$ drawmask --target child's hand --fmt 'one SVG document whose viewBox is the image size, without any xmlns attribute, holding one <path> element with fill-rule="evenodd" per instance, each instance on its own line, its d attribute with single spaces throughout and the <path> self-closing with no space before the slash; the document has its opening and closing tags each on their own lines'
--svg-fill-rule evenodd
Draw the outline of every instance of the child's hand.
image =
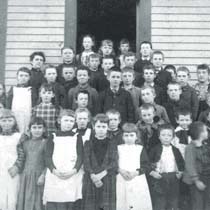
<svg viewBox="0 0 210 210">
<path fill-rule="evenodd" d="M 140 174 L 136 171 L 132 171 L 134 172 L 130 172 L 130 176 L 131 180 Z"/>
<path fill-rule="evenodd" d="M 41 186 L 44 185 L 45 179 L 45 175 L 43 174 L 41 174 L 38 179 L 37 184 L 37 185 Z"/>
<path fill-rule="evenodd" d="M 62 173 L 56 169 L 53 169 L 52 172 L 54 175 L 61 179 L 63 179 Z"/>
<path fill-rule="evenodd" d="M 70 178 L 77 173 L 77 170 L 75 169 L 70 170 L 72 171 L 67 172 L 63 172 L 62 175 L 63 179 L 69 179 Z"/>
<path fill-rule="evenodd" d="M 97 175 L 95 174 L 91 174 L 90 176 L 93 183 L 95 183 L 101 181 Z"/>
<path fill-rule="evenodd" d="M 158 173 L 160 172 L 155 171 L 151 171 L 150 173 L 150 177 L 151 176 L 156 179 L 161 179 L 163 177 Z"/>
<path fill-rule="evenodd" d="M 201 191 L 205 190 L 206 186 L 202 181 L 198 180 L 194 182 L 196 183 L 195 184 L 197 188 Z"/>
<path fill-rule="evenodd" d="M 177 179 L 180 179 L 182 176 L 183 172 L 178 171 L 176 174 Z"/>
<path fill-rule="evenodd" d="M 15 177 L 18 173 L 18 168 L 16 166 L 12 166 L 12 167 L 8 169 L 8 172 L 12 178 Z"/>
<path fill-rule="evenodd" d="M 131 180 L 131 177 L 130 172 L 126 171 L 127 170 L 120 169 L 119 171 L 123 178 L 127 181 Z"/>
<path fill-rule="evenodd" d="M 100 180 L 94 183 L 97 189 L 98 188 L 99 188 L 103 186 L 103 182 Z"/>
</svg>

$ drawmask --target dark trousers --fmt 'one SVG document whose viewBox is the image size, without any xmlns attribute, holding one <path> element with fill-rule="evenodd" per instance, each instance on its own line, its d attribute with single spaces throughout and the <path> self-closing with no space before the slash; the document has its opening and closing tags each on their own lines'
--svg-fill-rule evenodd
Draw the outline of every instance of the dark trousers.
<svg viewBox="0 0 210 210">
<path fill-rule="evenodd" d="M 198 189 L 194 184 L 190 186 L 191 197 L 192 203 L 192 210 L 210 210 L 210 177 L 200 177 L 201 180 L 206 186 L 205 190 L 203 191 L 198 190 Z"/>
<path fill-rule="evenodd" d="M 79 200 L 75 202 L 59 202 L 61 203 L 55 202 L 47 202 L 45 209 L 48 210 L 81 210 L 81 200 Z"/>
<path fill-rule="evenodd" d="M 179 196 L 179 181 L 176 176 L 176 173 L 174 172 L 170 173 L 162 173 L 162 178 L 158 180 L 158 179 L 153 180 L 154 182 L 152 185 L 152 194 L 154 203 L 154 210 L 178 210 Z"/>
</svg>

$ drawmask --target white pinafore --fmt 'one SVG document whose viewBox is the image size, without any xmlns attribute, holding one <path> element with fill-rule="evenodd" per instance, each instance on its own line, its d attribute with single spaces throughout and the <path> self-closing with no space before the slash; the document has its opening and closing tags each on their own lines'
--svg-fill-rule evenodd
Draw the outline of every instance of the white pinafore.
<svg viewBox="0 0 210 210">
<path fill-rule="evenodd" d="M 19 133 L 14 133 L 13 135 L 9 136 L 0 136 L 0 188 L 0 209 L 3 210 L 16 210 L 17 198 L 19 187 L 19 175 L 16 175 L 13 179 L 8 172 L 8 169 L 13 166 L 18 156 L 16 147 L 19 141 L 21 134 Z"/>
<path fill-rule="evenodd" d="M 23 133 L 27 131 L 30 122 L 32 105 L 31 95 L 32 95 L 31 91 L 31 87 L 13 87 L 13 96 L 12 107 L 12 111 L 14 112 L 18 126 L 20 133 Z"/>
<path fill-rule="evenodd" d="M 51 173 L 49 169 L 48 169 L 46 174 L 44 192 L 43 197 L 43 201 L 45 205 L 47 202 L 74 202 L 77 200 L 82 198 L 82 187 L 83 171 L 84 170 L 80 169 L 77 174 L 74 175 L 70 178 L 66 180 L 59 179 L 58 177 Z M 77 134 L 72 137 L 73 136 L 59 136 L 59 137 L 54 135 L 54 137 L 53 142 L 54 140 L 53 162 L 56 168 L 57 169 L 62 172 L 66 172 L 71 170 L 74 168 L 77 158 L 77 153 L 76 149 L 77 141 Z"/>
<path fill-rule="evenodd" d="M 121 209 L 130 210 L 128 209 L 137 210 L 152 210 L 152 206 L 151 201 L 150 194 L 146 178 L 144 174 L 137 176 L 133 179 L 129 181 L 126 181 L 119 173 L 117 176 L 117 210 L 123 210 Z M 118 146 L 119 164 L 119 168 L 132 172 L 133 171 L 135 171 L 140 168 L 140 157 L 143 147 L 140 145 L 128 145 L 124 144 Z"/>
</svg>

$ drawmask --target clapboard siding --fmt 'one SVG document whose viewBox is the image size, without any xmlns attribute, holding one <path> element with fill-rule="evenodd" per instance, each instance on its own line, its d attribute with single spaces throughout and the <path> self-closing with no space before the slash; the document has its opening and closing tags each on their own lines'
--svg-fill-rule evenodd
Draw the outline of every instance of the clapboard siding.
<svg viewBox="0 0 210 210">
<path fill-rule="evenodd" d="M 16 70 L 22 66 L 26 66 L 30 68 L 29 56 L 32 52 L 37 51 L 43 51 L 45 54 L 47 59 L 47 63 L 58 64 L 60 61 L 60 50 L 61 46 L 64 41 L 64 30 L 65 8 L 65 0 L 26 0 L 28 1 L 20 0 L 8 0 L 7 25 L 6 55 L 5 62 L 5 82 L 7 86 L 14 85 L 16 82 Z"/>
<path fill-rule="evenodd" d="M 173 64 L 178 67 L 184 65 L 190 69 L 192 82 L 195 82 L 196 76 L 196 65 L 203 63 L 209 64 L 210 58 L 210 23 L 209 25 L 210 17 L 210 0 L 175 0 L 177 1 L 169 0 L 152 0 L 152 21 L 151 25 L 153 48 L 158 49 L 163 51 L 165 55 L 165 64 Z"/>
</svg>

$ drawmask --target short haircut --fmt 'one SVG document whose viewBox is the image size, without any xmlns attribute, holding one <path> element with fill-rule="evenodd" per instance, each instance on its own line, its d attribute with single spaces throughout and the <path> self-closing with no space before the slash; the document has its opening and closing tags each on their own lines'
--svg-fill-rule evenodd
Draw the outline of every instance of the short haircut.
<svg viewBox="0 0 210 210">
<path fill-rule="evenodd" d="M 125 125 L 124 123 L 122 127 L 123 133 L 128 133 L 133 132 L 138 133 L 138 129 L 137 126 L 133 123 L 125 123 Z"/>
<path fill-rule="evenodd" d="M 106 40 L 102 40 L 101 43 L 101 47 L 106 45 L 109 46 L 113 47 L 113 41 L 109 39 L 104 39 Z"/>
<path fill-rule="evenodd" d="M 198 122 L 194 122 L 189 126 L 189 130 L 188 133 L 192 140 L 196 140 L 199 139 L 201 134 L 204 130 L 205 124 L 201 122 L 197 121 Z"/>
<path fill-rule="evenodd" d="M 181 87 L 179 83 L 177 82 L 172 82 L 174 81 L 170 82 L 167 86 L 167 90 L 168 89 L 170 85 L 175 85 L 179 86 L 179 87 L 181 91 Z"/>
<path fill-rule="evenodd" d="M 133 69 L 134 68 L 129 67 L 125 67 L 121 69 L 123 70 L 120 72 L 124 73 L 128 72 L 133 74 L 135 77 L 135 73 Z"/>
<path fill-rule="evenodd" d="M 154 74 L 156 70 L 155 69 L 154 65 L 150 64 L 146 65 L 143 67 L 143 74 L 145 70 L 150 70 L 154 71 Z"/>
<path fill-rule="evenodd" d="M 171 130 L 173 134 L 173 136 L 175 136 L 175 132 L 174 127 L 170 124 L 163 124 L 159 126 L 158 131 L 158 136 L 160 136 L 160 132 L 163 130 Z"/>
<path fill-rule="evenodd" d="M 114 64 L 115 60 L 114 56 L 110 55 L 108 55 L 103 57 L 102 58 L 102 63 L 103 61 L 103 60 L 110 59 L 112 59 Z"/>
<path fill-rule="evenodd" d="M 46 60 L 45 55 L 43 52 L 39 51 L 37 51 L 33 52 L 30 56 L 30 61 L 33 61 L 34 57 L 37 56 L 41 56 L 43 58 L 43 62 L 47 61 Z"/>
<path fill-rule="evenodd" d="M 197 66 L 197 73 L 199 69 L 200 70 L 205 70 L 209 73 L 207 74 L 210 74 L 210 69 L 208 65 L 206 64 L 201 64 Z"/>
<path fill-rule="evenodd" d="M 166 65 L 164 69 L 165 70 L 172 69 L 175 74 L 176 74 L 176 67 L 175 66 L 170 64 L 171 65 Z"/>
<path fill-rule="evenodd" d="M 147 103 L 142 104 L 139 108 L 140 113 L 143 111 L 141 110 L 146 110 L 153 109 L 155 112 L 155 108 L 153 104 Z"/>
<path fill-rule="evenodd" d="M 121 71 L 119 67 L 115 66 L 114 66 L 110 68 L 107 75 L 108 75 L 109 77 L 112 72 L 116 72 L 121 73 Z"/>
<path fill-rule="evenodd" d="M 59 117 L 58 118 L 60 119 L 65 116 L 69 116 L 73 118 L 75 118 L 75 112 L 73 110 L 67 109 L 61 109 L 60 114 L 59 112 Z"/>
<path fill-rule="evenodd" d="M 107 117 L 109 114 L 118 115 L 119 119 L 120 120 L 121 120 L 121 116 L 120 112 L 115 109 L 110 109 L 107 111 L 106 112 Z"/>
<path fill-rule="evenodd" d="M 190 115 L 190 116 L 192 120 L 192 114 L 190 110 L 188 109 L 179 109 L 175 112 L 175 116 L 178 121 L 180 115 L 181 115 L 185 116 Z"/>
<path fill-rule="evenodd" d="M 91 58 L 96 58 L 100 59 L 100 55 L 97 53 L 93 53 L 89 55 L 89 61 L 90 59 Z"/>
<path fill-rule="evenodd" d="M 179 72 L 183 72 L 187 73 L 188 76 L 190 76 L 190 71 L 186 66 L 182 66 L 178 68 L 177 71 L 177 75 L 178 73 Z"/>
<path fill-rule="evenodd" d="M 155 97 L 156 95 L 156 93 L 154 87 L 147 85 L 149 86 L 143 86 L 140 90 L 141 95 L 143 90 L 147 90 L 147 89 L 151 90 L 151 91 Z"/>
<path fill-rule="evenodd" d="M 80 90 L 76 93 L 75 97 L 77 101 L 78 97 L 79 94 L 84 94 L 88 96 L 88 100 L 90 96 L 90 95 L 88 91 L 86 90 Z"/>
<path fill-rule="evenodd" d="M 64 46 L 61 48 L 61 52 L 62 54 L 63 50 L 68 49 L 72 50 L 72 51 L 75 55 L 75 51 L 73 47 L 71 46 Z"/>
<path fill-rule="evenodd" d="M 44 120 L 40 117 L 32 117 L 29 125 L 29 129 L 30 129 L 32 125 L 43 125 L 44 128 L 46 128 L 46 124 Z"/>
<path fill-rule="evenodd" d="M 108 116 L 104 115 L 106 114 L 100 113 L 96 115 L 93 119 L 93 123 L 94 125 L 98 122 L 102 123 L 106 123 L 108 126 L 109 120 Z"/>
<path fill-rule="evenodd" d="M 43 83 L 45 84 L 42 84 L 39 90 L 40 93 L 42 89 L 43 90 L 44 90 L 48 92 L 48 91 L 52 92 L 51 91 L 54 93 L 55 93 L 54 89 L 52 85 L 47 83 Z"/>
<path fill-rule="evenodd" d="M 62 72 L 64 68 L 71 68 L 75 70 L 76 70 L 76 66 L 74 64 L 66 65 L 68 64 L 63 64 L 62 67 Z"/>
<path fill-rule="evenodd" d="M 90 111 L 86 108 L 77 108 L 75 111 L 75 117 L 77 117 L 77 114 L 80 113 L 84 113 L 84 112 L 88 114 L 88 117 L 90 120 L 91 116 Z"/>
<path fill-rule="evenodd" d="M 22 67 L 18 69 L 17 74 L 18 76 L 19 72 L 24 72 L 28 74 L 30 77 L 31 75 L 31 70 L 30 72 L 29 68 L 25 67 Z"/>
<path fill-rule="evenodd" d="M 120 45 L 125 44 L 131 45 L 130 44 L 130 43 L 128 39 L 124 38 L 120 40 Z"/>
<path fill-rule="evenodd" d="M 135 53 L 130 51 L 128 52 L 124 55 L 124 59 L 127 57 L 136 57 Z"/>
<path fill-rule="evenodd" d="M 151 49 L 152 49 L 152 43 L 149 41 L 144 41 L 140 43 L 140 50 L 143 44 L 149 44 Z"/>
<path fill-rule="evenodd" d="M 56 67 L 53 65 L 50 64 L 45 66 L 43 72 L 45 76 L 47 69 L 55 69 L 56 73 L 57 73 Z"/>
<path fill-rule="evenodd" d="M 162 51 L 158 50 L 154 51 L 153 51 L 151 58 L 152 57 L 153 59 L 154 55 L 162 55 L 162 56 L 164 60 L 164 53 Z"/>
<path fill-rule="evenodd" d="M 76 77 L 79 70 L 86 71 L 87 71 L 89 77 L 90 73 L 90 71 L 88 67 L 83 65 L 79 65 L 81 66 L 78 66 L 76 72 Z"/>
</svg>

